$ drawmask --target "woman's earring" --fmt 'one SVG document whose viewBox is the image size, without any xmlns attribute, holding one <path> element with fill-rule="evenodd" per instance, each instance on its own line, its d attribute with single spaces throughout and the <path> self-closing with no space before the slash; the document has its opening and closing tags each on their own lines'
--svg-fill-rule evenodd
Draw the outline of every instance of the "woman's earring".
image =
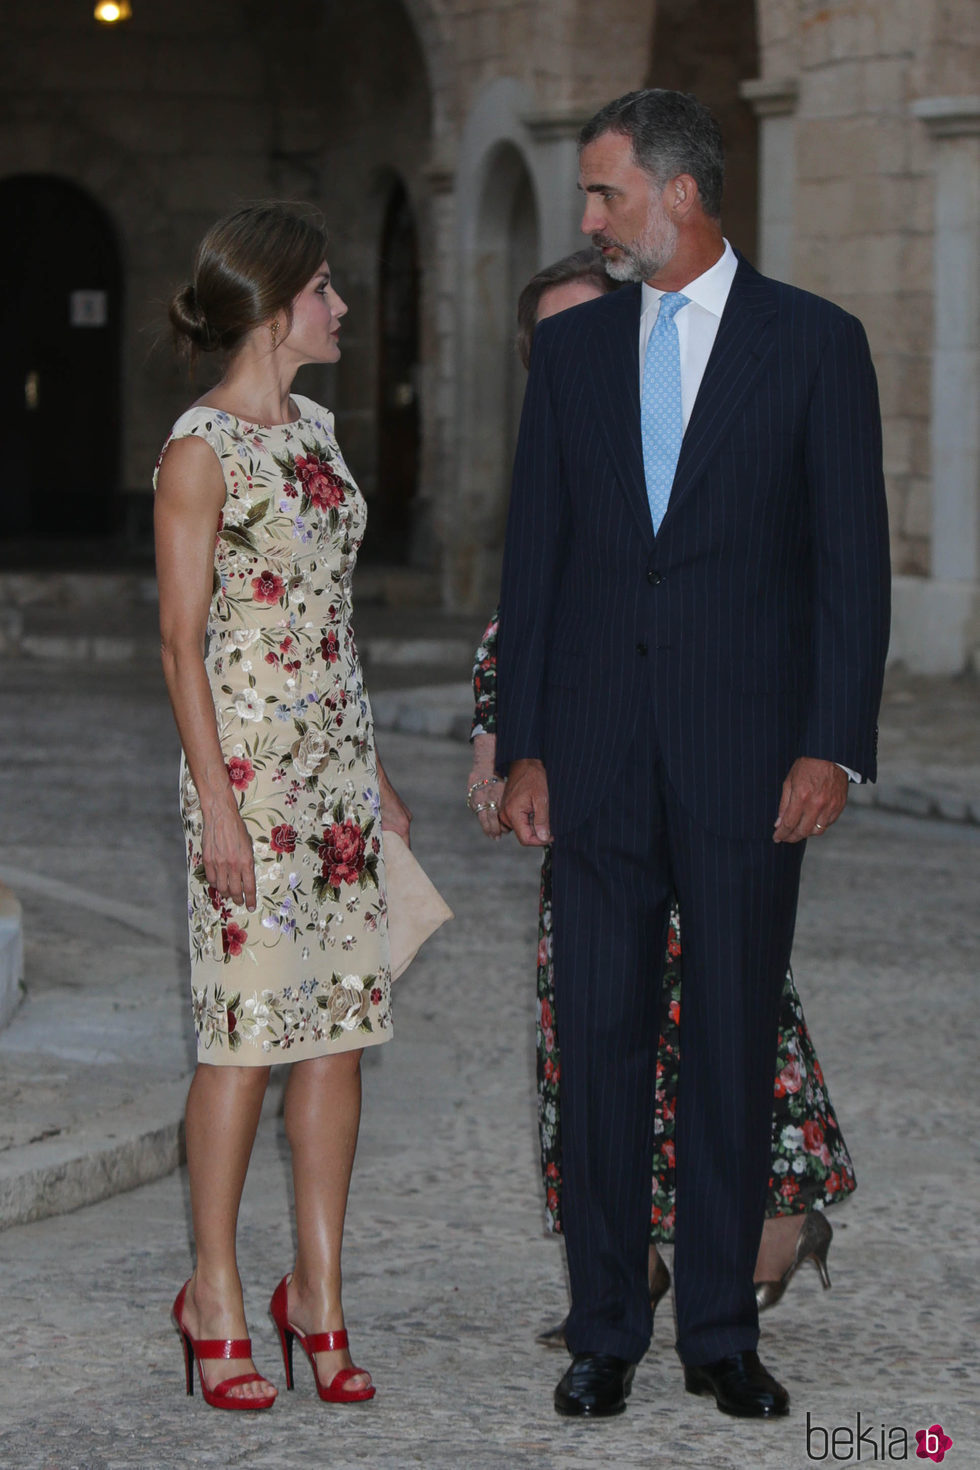
<svg viewBox="0 0 980 1470">
<path fill-rule="evenodd" d="M 274 319 L 270 325 L 270 331 L 272 343 L 272 351 L 276 350 L 278 344 L 279 324 L 278 319 Z"/>
</svg>

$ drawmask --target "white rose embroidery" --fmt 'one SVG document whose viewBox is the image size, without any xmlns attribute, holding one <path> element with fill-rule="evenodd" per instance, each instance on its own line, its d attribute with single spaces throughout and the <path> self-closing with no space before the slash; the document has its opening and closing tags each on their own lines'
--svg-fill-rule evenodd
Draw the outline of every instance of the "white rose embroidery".
<svg viewBox="0 0 980 1470">
<path fill-rule="evenodd" d="M 264 700 L 258 696 L 253 689 L 245 689 L 236 694 L 233 701 L 235 710 L 242 722 L 261 722 L 264 717 Z"/>
<path fill-rule="evenodd" d="M 327 737 L 322 730 L 310 730 L 293 748 L 292 753 L 293 767 L 297 774 L 304 778 L 308 778 L 317 774 L 329 757 L 329 745 Z"/>
</svg>

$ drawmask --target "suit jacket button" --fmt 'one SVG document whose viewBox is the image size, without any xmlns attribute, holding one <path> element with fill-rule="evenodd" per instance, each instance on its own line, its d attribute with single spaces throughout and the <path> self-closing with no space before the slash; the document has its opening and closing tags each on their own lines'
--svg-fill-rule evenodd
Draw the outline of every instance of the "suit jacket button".
<svg viewBox="0 0 980 1470">
<path fill-rule="evenodd" d="M 648 651 L 648 645 L 644 642 L 641 641 L 637 643 L 636 648 L 637 653 L 641 656 L 646 656 Z"/>
<path fill-rule="evenodd" d="M 664 580 L 663 574 L 655 570 L 651 569 L 646 574 L 648 582 L 653 586 L 659 586 Z"/>
</svg>

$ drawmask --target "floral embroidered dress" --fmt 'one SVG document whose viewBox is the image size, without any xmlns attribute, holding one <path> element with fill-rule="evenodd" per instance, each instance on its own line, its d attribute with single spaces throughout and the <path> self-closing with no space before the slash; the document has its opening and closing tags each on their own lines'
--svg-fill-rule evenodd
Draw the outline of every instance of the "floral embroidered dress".
<svg viewBox="0 0 980 1470">
<path fill-rule="evenodd" d="M 351 577 L 366 521 L 366 506 L 341 456 L 328 411 L 294 394 L 301 416 L 296 422 L 270 427 L 252 425 L 211 407 L 193 407 L 177 421 L 163 450 L 175 439 L 194 435 L 209 444 L 220 462 L 227 491 L 216 538 L 205 659 L 227 771 L 254 850 L 258 904 L 253 914 L 221 897 L 208 884 L 202 862 L 202 818 L 198 796 L 183 756 L 180 774 L 180 803 L 186 843 L 193 1010 L 200 1061 L 217 1064 L 267 1065 L 382 1043 L 391 1038 L 390 975 L 379 794 L 371 716 L 351 627 Z"/>
<path fill-rule="evenodd" d="M 766 1217 L 823 1209 L 857 1188 L 853 1166 L 828 1095 L 820 1063 L 813 1048 L 791 972 L 787 973 L 781 1002 L 773 1106 L 771 1166 Z M 544 851 L 541 879 L 537 971 L 537 1065 L 539 1130 L 547 1230 L 561 1233 L 561 1171 L 559 1018 L 556 1014 L 552 946 L 551 848 Z M 657 1060 L 652 1178 L 651 1241 L 664 1244 L 674 1239 L 675 1203 L 675 1117 L 680 1046 L 682 1041 L 682 959 L 679 915 L 675 904 L 671 912 L 664 975 L 664 1010 Z M 476 705 L 472 734 L 495 734 L 497 616 L 495 612 L 477 652 L 472 678 Z"/>
</svg>

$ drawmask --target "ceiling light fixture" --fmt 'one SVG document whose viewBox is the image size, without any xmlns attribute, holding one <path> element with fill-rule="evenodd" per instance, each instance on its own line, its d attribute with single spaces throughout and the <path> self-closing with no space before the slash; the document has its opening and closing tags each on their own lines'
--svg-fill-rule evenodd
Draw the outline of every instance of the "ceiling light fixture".
<svg viewBox="0 0 980 1470">
<path fill-rule="evenodd" d="M 132 7 L 128 0 L 97 0 L 94 9 L 94 18 L 99 22 L 105 25 L 113 25 L 130 19 L 132 14 Z"/>
</svg>

